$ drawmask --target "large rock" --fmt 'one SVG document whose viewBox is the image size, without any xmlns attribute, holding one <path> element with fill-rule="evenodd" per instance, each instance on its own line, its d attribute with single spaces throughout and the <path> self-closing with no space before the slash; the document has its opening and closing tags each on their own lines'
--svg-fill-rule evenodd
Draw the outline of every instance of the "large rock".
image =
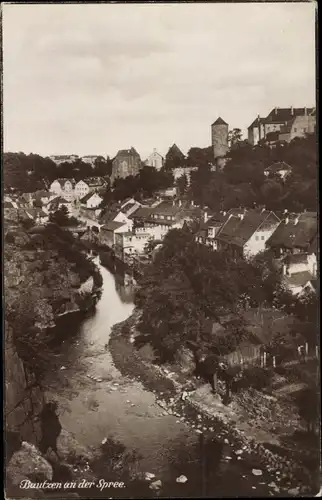
<svg viewBox="0 0 322 500">
<path fill-rule="evenodd" d="M 60 458 L 72 463 L 77 463 L 91 461 L 94 457 L 94 453 L 89 450 L 78 443 L 70 433 L 63 429 L 57 440 L 57 450 Z"/>
<path fill-rule="evenodd" d="M 52 467 L 47 460 L 43 457 L 38 449 L 33 445 L 26 442 L 22 442 L 21 449 L 13 454 L 7 466 L 7 472 L 13 485 L 18 486 L 23 479 L 31 478 L 40 482 L 46 480 L 51 481 L 53 476 L 53 471 Z"/>
<path fill-rule="evenodd" d="M 188 373 L 192 373 L 195 369 L 196 365 L 194 356 L 191 350 L 186 348 L 182 348 L 177 352 L 176 356 L 176 360 L 179 365 L 182 369 L 182 371 L 188 374 Z"/>
</svg>

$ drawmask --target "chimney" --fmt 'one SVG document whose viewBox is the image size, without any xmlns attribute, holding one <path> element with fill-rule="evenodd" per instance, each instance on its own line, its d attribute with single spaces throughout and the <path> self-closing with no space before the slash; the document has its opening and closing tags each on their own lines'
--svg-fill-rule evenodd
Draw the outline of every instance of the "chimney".
<svg viewBox="0 0 322 500">
<path fill-rule="evenodd" d="M 226 213 L 228 212 L 224 211 L 223 212 L 223 216 L 226 216 Z"/>
<path fill-rule="evenodd" d="M 204 223 L 206 223 L 208 219 L 208 215 L 207 212 L 204 212 Z"/>
<path fill-rule="evenodd" d="M 261 211 L 261 213 L 265 212 L 266 208 L 265 206 L 264 206 Z"/>
<path fill-rule="evenodd" d="M 286 217 L 284 223 L 285 221 L 285 225 L 288 224 L 289 220 L 289 217 L 288 216 Z"/>
<path fill-rule="evenodd" d="M 286 208 L 283 213 L 285 214 L 289 212 L 288 211 Z"/>
<path fill-rule="evenodd" d="M 239 217 L 242 221 L 244 218 L 244 213 L 240 214 L 239 213 Z"/>
<path fill-rule="evenodd" d="M 287 274 L 287 268 L 286 264 L 283 264 L 283 271 L 282 272 L 283 276 L 286 276 Z"/>
<path fill-rule="evenodd" d="M 194 207 L 195 205 L 194 206 L 194 201 L 192 199 L 191 204 L 191 206 Z"/>
<path fill-rule="evenodd" d="M 297 225 L 299 221 L 299 216 L 297 215 L 294 221 L 294 225 Z"/>
<path fill-rule="evenodd" d="M 279 108 L 275 107 L 274 110 L 276 116 L 277 113 L 277 109 Z"/>
<path fill-rule="evenodd" d="M 182 206 L 182 202 L 180 199 L 178 202 L 178 206 L 181 207 Z"/>
<path fill-rule="evenodd" d="M 293 106 L 291 106 L 290 111 L 291 111 L 291 115 L 295 114 L 294 113 Z"/>
</svg>

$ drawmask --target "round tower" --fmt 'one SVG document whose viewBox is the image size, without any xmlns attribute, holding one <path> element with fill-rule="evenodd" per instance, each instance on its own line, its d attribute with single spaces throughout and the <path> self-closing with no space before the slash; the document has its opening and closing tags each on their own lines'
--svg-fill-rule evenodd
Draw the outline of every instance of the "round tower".
<svg viewBox="0 0 322 500">
<path fill-rule="evenodd" d="M 212 144 L 214 157 L 216 166 L 220 168 L 224 166 L 224 158 L 229 148 L 228 145 L 228 125 L 220 116 L 211 126 Z"/>
</svg>

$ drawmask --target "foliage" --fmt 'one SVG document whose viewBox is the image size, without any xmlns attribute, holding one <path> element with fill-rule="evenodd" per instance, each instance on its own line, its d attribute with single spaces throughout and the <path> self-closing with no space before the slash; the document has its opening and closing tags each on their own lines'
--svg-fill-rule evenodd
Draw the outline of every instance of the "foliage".
<svg viewBox="0 0 322 500">
<path fill-rule="evenodd" d="M 50 214 L 49 217 L 49 222 L 55 224 L 62 227 L 75 226 L 81 225 L 78 219 L 74 217 L 70 217 L 68 214 L 68 210 L 66 206 L 63 205 L 63 206 L 56 211 Z"/>
<path fill-rule="evenodd" d="M 274 149 L 264 144 L 253 146 L 246 141 L 239 141 L 237 136 L 230 135 L 236 141 L 227 155 L 227 162 L 223 172 L 211 172 L 204 161 L 201 166 L 198 158 L 194 157 L 193 161 L 189 161 L 189 165 L 200 167 L 198 172 L 192 172 L 191 179 L 190 195 L 197 204 L 209 207 L 214 210 L 235 208 L 241 206 L 248 208 L 265 205 L 268 209 L 279 211 L 286 208 L 290 211 L 300 212 L 305 209 L 313 211 L 317 210 L 317 150 L 315 133 L 303 138 L 297 138 L 289 143 L 284 144 L 278 143 Z M 266 177 L 265 172 L 266 168 L 276 162 L 285 162 L 291 166 L 291 174 L 284 180 L 277 175 Z"/>
<path fill-rule="evenodd" d="M 189 167 L 195 167 L 202 168 L 211 166 L 214 160 L 212 146 L 205 148 L 192 147 L 188 152 L 186 160 L 186 165 Z"/>
<path fill-rule="evenodd" d="M 313 384 L 300 392 L 296 399 L 296 401 L 300 417 L 306 422 L 308 432 L 314 432 L 318 427 L 318 421 L 320 414 L 320 397 L 319 390 L 317 384 Z"/>
<path fill-rule="evenodd" d="M 45 158 L 33 153 L 27 155 L 21 152 L 8 152 L 3 155 L 4 188 L 10 190 L 12 189 L 20 193 L 27 192 L 33 192 L 40 189 L 48 188 L 53 181 L 58 178 L 73 178 L 77 181 L 89 177 L 101 176 L 103 177 L 110 176 L 112 168 L 112 161 L 108 158 L 98 157 L 95 162 L 94 167 L 78 158 L 73 162 L 64 162 L 57 166 L 49 157 Z"/>
<path fill-rule="evenodd" d="M 77 303 L 79 284 L 93 275 L 95 288 L 102 286 L 102 278 L 94 263 L 88 259 L 81 243 L 72 237 L 71 233 L 54 224 L 50 223 L 36 235 L 23 232 L 25 238 L 7 240 L 5 248 L 5 280 L 6 296 L 5 319 L 8 328 L 12 331 L 15 344 L 19 354 L 26 364 L 40 377 L 51 353 L 48 347 L 48 336 L 45 332 L 47 327 L 52 325 L 55 318 L 55 313 L 58 309 L 71 302 Z M 41 238 L 42 244 L 31 245 L 35 236 Z"/>
<path fill-rule="evenodd" d="M 232 129 L 234 130 L 229 131 L 228 136 L 228 143 L 230 148 L 234 148 L 235 147 L 241 142 L 242 138 L 242 133 L 241 129 L 237 128 Z"/>
<path fill-rule="evenodd" d="M 137 176 L 129 176 L 125 178 L 121 178 L 115 179 L 113 186 L 113 190 L 109 198 L 109 201 L 121 201 L 127 198 L 133 197 L 139 200 L 152 196 L 155 192 L 172 186 L 174 181 L 172 173 L 162 169 L 159 171 L 152 167 L 148 166 L 144 166 Z"/>
<path fill-rule="evenodd" d="M 219 349 L 221 353 L 233 350 L 242 341 L 245 331 L 243 317 L 246 295 L 255 305 L 270 303 L 274 297 L 274 290 L 279 287 L 279 278 L 274 269 L 267 269 L 264 262 L 248 262 L 243 259 L 235 260 L 226 252 L 214 252 L 204 245 L 197 244 L 188 229 L 179 230 L 175 229 L 167 234 L 160 249 L 139 283 L 140 287 L 135 300 L 137 306 L 143 310 L 142 319 L 140 326 L 141 333 L 149 340 L 162 359 L 172 358 L 178 348 L 193 342 L 213 350 Z M 230 335 L 220 338 L 213 335 L 211 329 L 205 327 L 206 322 L 219 322 L 228 315 L 233 316 L 226 328 Z"/>
</svg>

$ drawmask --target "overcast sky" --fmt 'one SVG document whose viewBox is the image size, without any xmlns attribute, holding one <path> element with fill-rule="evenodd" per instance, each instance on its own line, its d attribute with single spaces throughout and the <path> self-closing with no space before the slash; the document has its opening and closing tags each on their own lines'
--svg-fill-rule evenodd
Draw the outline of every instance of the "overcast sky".
<svg viewBox="0 0 322 500">
<path fill-rule="evenodd" d="M 258 114 L 266 116 L 273 107 L 301 107 L 315 105 L 315 15 L 313 3 L 261 4 L 120 4 L 3 5 L 4 83 L 4 145 L 6 151 L 34 152 L 44 155 L 69 153 L 115 155 L 118 149 L 134 146 L 144 159 L 155 147 L 163 154 L 174 141 L 185 153 L 190 146 L 204 147 L 210 145 L 210 125 L 219 115 L 232 127 L 246 129 Z"/>
</svg>

